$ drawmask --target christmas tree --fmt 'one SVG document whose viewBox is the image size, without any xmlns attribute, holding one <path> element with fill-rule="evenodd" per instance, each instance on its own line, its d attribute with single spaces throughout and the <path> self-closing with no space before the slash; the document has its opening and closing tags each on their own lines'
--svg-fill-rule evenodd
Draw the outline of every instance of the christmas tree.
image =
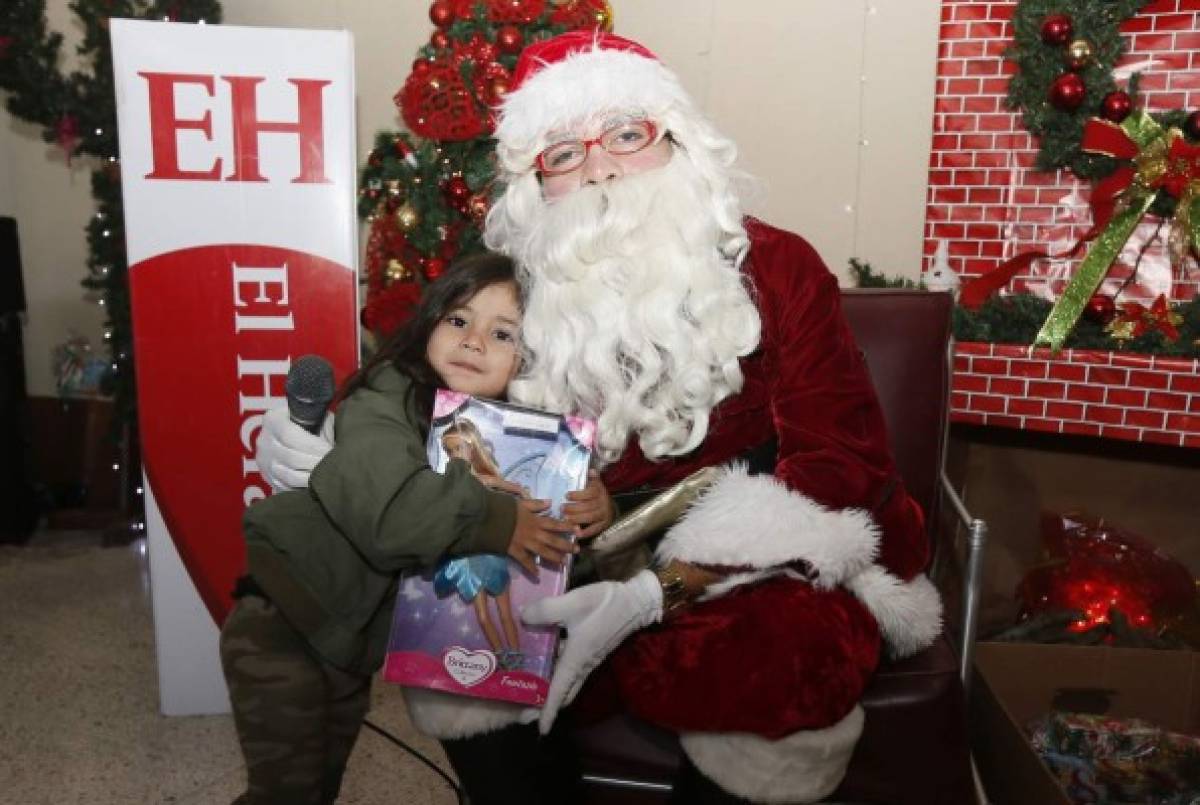
<svg viewBox="0 0 1200 805">
<path fill-rule="evenodd" d="M 109 351 L 110 369 L 101 388 L 115 397 L 116 419 L 131 463 L 137 464 L 136 400 L 116 118 L 109 19 L 113 17 L 205 23 L 220 23 L 221 9 L 218 0 L 75 0 L 69 3 L 83 30 L 83 39 L 76 50 L 85 69 L 66 74 L 59 67 L 63 35 L 47 30 L 45 0 L 5 0 L 0 16 L 0 89 L 6 93 L 6 107 L 12 115 L 40 126 L 45 141 L 59 144 L 68 161 L 81 154 L 94 159 L 91 186 L 97 210 L 86 226 L 89 250 L 87 273 L 82 282 L 90 297 L 105 308 L 104 338 Z M 131 487 L 124 492 L 135 510 L 141 506 L 132 488 L 140 486 L 141 472 L 135 465 L 125 475 Z"/>
<path fill-rule="evenodd" d="M 527 44 L 574 29 L 611 29 L 612 11 L 604 0 L 434 0 L 428 13 L 435 27 L 428 43 L 420 49 L 409 76 L 394 98 L 409 132 L 381 132 L 362 172 L 359 193 L 359 214 L 370 223 L 365 269 L 368 292 L 362 323 L 377 336 L 386 336 L 405 318 L 426 281 L 436 278 L 454 258 L 482 249 L 480 228 L 495 190 L 494 146 L 490 138 L 495 125 L 495 110 L 507 90 L 519 54 Z"/>
</svg>

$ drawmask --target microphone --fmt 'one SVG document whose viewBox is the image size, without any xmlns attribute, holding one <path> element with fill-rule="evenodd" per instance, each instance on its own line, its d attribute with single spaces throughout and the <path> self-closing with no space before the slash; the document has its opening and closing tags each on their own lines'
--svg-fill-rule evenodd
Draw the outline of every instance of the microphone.
<svg viewBox="0 0 1200 805">
<path fill-rule="evenodd" d="M 335 394 L 334 369 L 326 359 L 318 355 L 311 354 L 299 357 L 290 367 L 286 380 L 285 389 L 290 418 L 294 423 L 315 435 L 319 433 L 329 405 Z"/>
</svg>

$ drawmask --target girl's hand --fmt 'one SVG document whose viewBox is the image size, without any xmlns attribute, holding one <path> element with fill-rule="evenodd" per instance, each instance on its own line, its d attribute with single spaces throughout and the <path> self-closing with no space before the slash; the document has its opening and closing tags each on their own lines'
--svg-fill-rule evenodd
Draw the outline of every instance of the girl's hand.
<svg viewBox="0 0 1200 805">
<path fill-rule="evenodd" d="M 615 507 L 597 470 L 591 469 L 588 474 L 588 482 L 583 490 L 567 493 L 566 497 L 569 502 L 562 507 L 563 518 L 573 524 L 576 538 L 585 539 L 596 536 L 611 525 L 615 517 Z"/>
<path fill-rule="evenodd" d="M 568 555 L 578 552 L 578 548 L 571 537 L 572 523 L 546 516 L 540 513 L 549 508 L 549 501 L 524 499 L 517 502 L 517 519 L 507 553 L 535 578 L 537 578 L 539 561 L 562 565 Z"/>
</svg>

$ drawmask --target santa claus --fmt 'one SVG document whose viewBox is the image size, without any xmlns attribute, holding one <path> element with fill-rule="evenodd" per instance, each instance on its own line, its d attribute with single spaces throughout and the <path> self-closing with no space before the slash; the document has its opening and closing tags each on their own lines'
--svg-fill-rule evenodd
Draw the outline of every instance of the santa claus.
<svg viewBox="0 0 1200 805">
<path fill-rule="evenodd" d="M 527 362 L 509 397 L 531 405 L 595 417 L 605 481 L 613 492 L 667 488 L 703 467 L 722 467 L 719 477 L 657 544 L 654 565 L 623 582 L 595 582 L 525 610 L 525 621 L 565 625 L 568 635 L 540 721 L 545 732 L 592 671 L 601 668 L 624 709 L 679 733 L 689 768 L 734 797 L 766 802 L 816 801 L 837 788 L 863 724 L 859 699 L 883 652 L 902 657 L 929 645 L 940 631 L 941 602 L 923 574 L 929 556 L 922 514 L 897 475 L 867 369 L 840 312 L 838 282 L 804 239 L 742 215 L 733 145 L 704 118 L 672 72 L 642 45 L 612 35 L 576 32 L 531 45 L 522 54 L 495 133 L 504 191 L 487 216 L 485 242 L 516 259 L 527 298 L 522 334 Z M 275 417 L 264 431 L 263 443 L 303 439 Z M 507 787 L 458 767 L 470 790 Z M 452 741 L 451 761 L 461 768 L 479 755 Z"/>
</svg>

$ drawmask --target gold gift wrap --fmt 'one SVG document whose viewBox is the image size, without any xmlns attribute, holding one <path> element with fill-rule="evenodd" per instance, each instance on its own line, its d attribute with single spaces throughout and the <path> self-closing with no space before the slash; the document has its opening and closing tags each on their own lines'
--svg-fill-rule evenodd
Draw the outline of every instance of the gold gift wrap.
<svg viewBox="0 0 1200 805">
<path fill-rule="evenodd" d="M 648 538 L 675 523 L 706 488 L 716 480 L 721 471 L 716 467 L 706 467 L 687 477 L 674 486 L 656 495 L 622 516 L 607 529 L 590 542 L 590 548 L 599 556 L 622 552 L 640 544 Z"/>
</svg>

